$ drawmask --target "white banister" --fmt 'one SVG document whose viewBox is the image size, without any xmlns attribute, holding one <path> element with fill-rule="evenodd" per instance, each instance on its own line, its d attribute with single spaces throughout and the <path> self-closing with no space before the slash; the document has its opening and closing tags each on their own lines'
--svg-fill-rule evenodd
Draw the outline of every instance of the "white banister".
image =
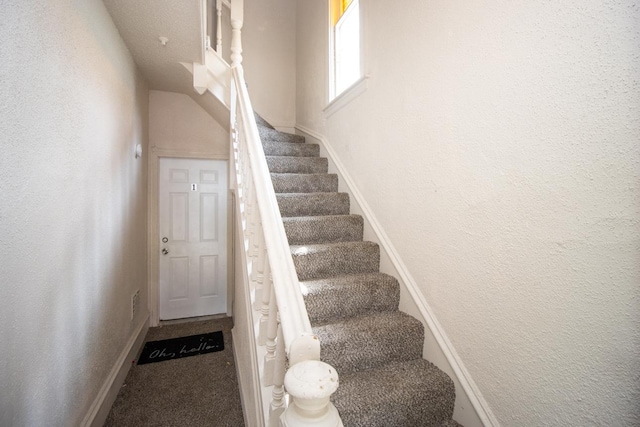
<svg viewBox="0 0 640 427">
<path fill-rule="evenodd" d="M 313 332 L 300 287 L 277 201 L 244 79 L 241 54 L 242 0 L 231 0 L 231 24 L 232 28 L 231 59 L 232 86 L 231 91 L 231 154 L 235 164 L 236 198 L 243 249 L 240 262 L 245 269 L 241 284 L 247 292 L 253 292 L 253 307 L 245 306 L 252 317 L 258 320 L 253 322 L 256 344 L 263 347 L 264 361 L 258 366 L 260 383 L 266 396 L 270 396 L 270 402 L 262 402 L 267 427 L 303 427 L 312 425 L 318 427 L 341 427 L 342 423 L 337 411 L 329 399 L 338 387 L 338 375 L 332 367 L 320 361 L 320 342 Z"/>
<path fill-rule="evenodd" d="M 290 352 L 291 343 L 296 339 L 304 334 L 313 334 L 302 295 L 299 289 L 299 284 L 278 206 L 257 128 L 252 110 L 247 110 L 248 94 L 244 85 L 243 71 L 241 67 L 236 67 L 232 69 L 238 95 L 239 113 L 244 129 L 247 148 L 249 153 L 249 165 L 251 169 L 252 176 L 261 178 L 252 180 L 252 195 L 256 198 L 262 223 L 265 238 L 279 311 L 283 320 L 282 324 L 287 352 Z"/>
</svg>

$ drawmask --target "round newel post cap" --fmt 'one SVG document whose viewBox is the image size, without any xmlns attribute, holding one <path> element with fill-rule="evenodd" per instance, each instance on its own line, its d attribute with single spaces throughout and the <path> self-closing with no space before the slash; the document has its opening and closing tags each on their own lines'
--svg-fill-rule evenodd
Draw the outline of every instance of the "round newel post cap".
<svg viewBox="0 0 640 427">
<path fill-rule="evenodd" d="M 285 376 L 284 384 L 286 389 L 296 400 L 321 399 L 330 397 L 337 389 L 339 378 L 335 369 L 330 364 L 315 360 L 302 361 L 290 367 Z"/>
<path fill-rule="evenodd" d="M 290 367 L 285 376 L 284 385 L 292 400 L 290 404 L 280 418 L 280 427 L 343 427 L 340 417 L 335 407 L 330 401 L 330 396 L 338 389 L 338 374 L 332 366 L 317 360 L 303 360 Z"/>
</svg>

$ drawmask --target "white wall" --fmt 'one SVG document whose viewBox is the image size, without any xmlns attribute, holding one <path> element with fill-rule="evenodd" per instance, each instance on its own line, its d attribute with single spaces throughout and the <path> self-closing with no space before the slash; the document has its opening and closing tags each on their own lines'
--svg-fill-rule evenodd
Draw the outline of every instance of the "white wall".
<svg viewBox="0 0 640 427">
<path fill-rule="evenodd" d="M 223 155 L 228 157 L 229 145 L 229 133 L 191 98 L 183 94 L 153 90 L 149 94 L 149 138 L 152 149 L 171 150 L 176 150 L 184 152 L 197 152 Z"/>
<path fill-rule="evenodd" d="M 540 2 L 409 1 L 395 8 L 384 2 L 364 2 L 365 71 L 371 75 L 368 91 L 327 119 L 321 111 L 326 104 L 326 1 L 300 0 L 297 7 L 297 123 L 326 136 L 404 261 L 500 423 L 505 426 L 640 425 L 640 91 L 638 80 L 640 61 L 640 10 L 630 2 L 573 0 L 556 4 Z"/>
<path fill-rule="evenodd" d="M 244 25 L 242 32 L 243 54 L 243 65 L 253 108 L 274 126 L 278 127 L 291 128 L 295 123 L 296 59 L 296 25 L 295 21 L 297 4 L 296 0 L 275 0 L 269 1 L 245 0 Z"/>
<path fill-rule="evenodd" d="M 0 369 L 0 426 L 79 425 L 131 336 L 147 317 L 146 302 L 146 161 L 134 159 L 134 146 L 139 143 L 146 147 L 148 90 L 101 1 L 13 2 L 2 0 L 0 67 L 0 188 L 3 196 L 0 205 L 0 337 L 2 352 Z M 141 290 L 140 311 L 134 320 L 130 320 L 130 299 L 136 288 Z"/>
</svg>

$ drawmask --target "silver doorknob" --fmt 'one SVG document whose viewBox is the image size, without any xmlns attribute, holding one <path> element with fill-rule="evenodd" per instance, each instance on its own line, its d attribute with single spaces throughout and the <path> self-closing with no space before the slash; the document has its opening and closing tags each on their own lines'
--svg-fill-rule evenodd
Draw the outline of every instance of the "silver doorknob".
<svg viewBox="0 0 640 427">
<path fill-rule="evenodd" d="M 169 252 L 169 250 L 165 248 L 162 249 L 162 254 L 165 255 L 167 255 Z"/>
</svg>

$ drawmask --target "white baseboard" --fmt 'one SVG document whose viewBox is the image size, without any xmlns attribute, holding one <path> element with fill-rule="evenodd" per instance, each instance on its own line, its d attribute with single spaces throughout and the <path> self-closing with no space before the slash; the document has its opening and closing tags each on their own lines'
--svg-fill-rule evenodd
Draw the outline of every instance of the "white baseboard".
<svg viewBox="0 0 640 427">
<path fill-rule="evenodd" d="M 104 423 L 131 366 L 131 361 L 135 358 L 143 344 L 147 332 L 149 327 L 149 314 L 140 323 L 134 331 L 128 341 L 115 363 L 94 401 L 88 411 L 81 424 L 82 427 L 101 427 Z"/>
<path fill-rule="evenodd" d="M 454 419 L 467 427 L 479 426 L 492 427 L 499 427 L 498 421 L 459 357 L 447 335 L 437 320 L 433 311 L 428 304 L 418 286 L 384 231 L 367 203 L 326 138 L 322 135 L 302 125 L 296 125 L 296 129 L 319 142 L 342 181 L 357 204 L 367 224 L 375 235 L 375 239 L 382 249 L 381 256 L 386 256 L 397 276 L 401 286 L 405 288 L 416 307 L 426 327 L 425 334 L 431 334 L 431 340 L 437 345 L 438 349 L 428 348 L 430 353 L 439 353 L 425 356 L 450 375 L 456 384 L 456 406 L 454 414 Z"/>
</svg>

